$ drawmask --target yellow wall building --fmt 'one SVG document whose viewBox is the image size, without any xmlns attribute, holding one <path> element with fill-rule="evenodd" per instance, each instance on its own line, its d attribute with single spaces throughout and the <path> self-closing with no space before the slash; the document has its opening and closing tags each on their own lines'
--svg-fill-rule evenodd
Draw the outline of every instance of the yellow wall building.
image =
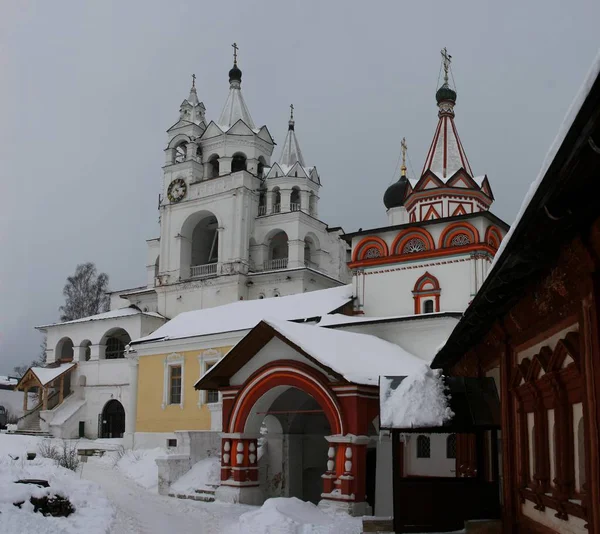
<svg viewBox="0 0 600 534">
<path fill-rule="evenodd" d="M 139 356 L 137 404 L 136 433 L 169 433 L 179 430 L 211 430 L 211 404 L 218 404 L 218 394 L 194 390 L 194 385 L 204 373 L 230 350 L 231 345 L 206 349 L 173 352 L 165 354 L 143 355 Z"/>
</svg>

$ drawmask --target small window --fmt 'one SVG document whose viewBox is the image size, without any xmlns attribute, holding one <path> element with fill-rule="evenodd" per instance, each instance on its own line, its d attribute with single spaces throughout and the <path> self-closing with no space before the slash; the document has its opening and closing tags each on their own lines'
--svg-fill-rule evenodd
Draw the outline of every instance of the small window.
<svg viewBox="0 0 600 534">
<path fill-rule="evenodd" d="M 205 394 L 205 403 L 210 404 L 219 403 L 219 394 L 218 390 L 207 390 Z M 209 371 L 215 364 L 216 362 L 205 363 L 205 373 Z"/>
<path fill-rule="evenodd" d="M 446 442 L 446 457 L 449 459 L 456 459 L 456 434 L 452 434 L 447 437 Z"/>
<path fill-rule="evenodd" d="M 430 438 L 423 435 L 419 435 L 417 439 L 417 458 L 430 458 L 431 453 Z"/>
<path fill-rule="evenodd" d="M 182 375 L 182 370 L 181 366 L 170 366 L 170 387 L 169 404 L 181 404 Z"/>
<path fill-rule="evenodd" d="M 423 312 L 426 314 L 435 312 L 434 311 L 434 304 L 433 300 L 426 300 L 424 303 L 424 308 Z"/>
<path fill-rule="evenodd" d="M 177 439 L 167 439 L 167 447 L 170 448 L 176 448 L 177 446 Z"/>
</svg>

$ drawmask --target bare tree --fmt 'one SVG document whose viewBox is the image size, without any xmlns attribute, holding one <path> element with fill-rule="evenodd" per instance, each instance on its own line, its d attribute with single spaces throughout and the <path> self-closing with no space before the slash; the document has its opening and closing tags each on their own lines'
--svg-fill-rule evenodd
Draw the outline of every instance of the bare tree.
<svg viewBox="0 0 600 534">
<path fill-rule="evenodd" d="M 61 321 L 68 321 L 108 311 L 109 307 L 108 284 L 108 275 L 104 273 L 98 274 L 94 263 L 88 262 L 77 266 L 74 274 L 68 277 L 62 293 L 65 297 L 65 305 L 60 307 L 61 317 Z"/>
<path fill-rule="evenodd" d="M 13 373 L 17 376 L 15 377 L 21 378 L 27 371 L 31 367 L 44 367 L 46 360 L 46 339 L 45 336 L 43 340 L 40 344 L 40 353 L 37 358 L 27 365 L 21 365 L 13 367 Z"/>
</svg>

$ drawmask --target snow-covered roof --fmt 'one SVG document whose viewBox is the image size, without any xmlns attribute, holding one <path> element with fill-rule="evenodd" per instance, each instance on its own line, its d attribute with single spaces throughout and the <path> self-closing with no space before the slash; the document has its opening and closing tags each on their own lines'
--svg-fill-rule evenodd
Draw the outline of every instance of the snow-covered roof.
<svg viewBox="0 0 600 534">
<path fill-rule="evenodd" d="M 48 368 L 50 367 L 33 367 L 30 369 L 35 375 L 43 386 L 51 382 L 64 373 L 76 365 L 73 363 L 62 363 L 57 367 Z"/>
<path fill-rule="evenodd" d="M 600 53 L 599 51 L 586 77 L 584 82 L 569 108 L 558 132 L 542 164 L 540 171 L 535 179 L 531 184 L 527 193 L 524 198 L 519 211 L 510 229 L 502 241 L 492 263 L 491 270 L 500 259 L 517 228 L 525 212 L 544 178 L 549 168 L 573 123 L 577 115 L 588 95 L 595 81 L 600 75 Z"/>
<path fill-rule="evenodd" d="M 333 314 L 322 316 L 318 324 L 320 327 L 330 327 L 366 323 L 399 321 L 406 320 L 419 320 L 433 318 L 440 316 L 444 317 L 450 315 L 455 315 L 459 316 L 463 313 L 459 311 L 444 311 L 425 314 L 415 314 L 379 317 L 374 317 L 362 315 L 353 316 L 349 316 L 341 314 Z"/>
<path fill-rule="evenodd" d="M 309 355 L 342 376 L 350 382 L 367 385 L 378 385 L 380 375 L 405 375 L 417 372 L 426 366 L 422 360 L 408 352 L 401 347 L 372 335 L 362 334 L 323 328 L 313 325 L 302 324 L 279 320 L 267 319 L 266 323 Z"/>
<path fill-rule="evenodd" d="M 266 317 L 274 317 L 285 320 L 298 320 L 324 316 L 341 308 L 353 299 L 352 285 L 347 285 L 334 288 L 308 292 L 289 296 L 235 302 L 227 305 L 181 313 L 149 335 L 133 341 L 132 345 L 153 341 L 161 341 L 199 336 L 250 329 Z"/>
<path fill-rule="evenodd" d="M 0 386 L 13 386 L 17 384 L 18 383 L 18 379 L 17 378 L 0 375 Z"/>
<path fill-rule="evenodd" d="M 221 127 L 222 129 L 227 130 L 239 120 L 242 120 L 250 129 L 255 130 L 255 126 L 250 114 L 249 110 L 244 100 L 239 83 L 234 82 L 231 83 L 229 93 L 225 105 L 217 122 L 217 125 Z"/>
<path fill-rule="evenodd" d="M 122 308 L 74 320 L 58 323 L 43 325 L 35 327 L 37 329 L 44 329 L 49 327 L 86 322 L 127 317 L 140 314 L 153 317 L 164 319 L 163 315 L 153 312 L 141 312 L 138 308 L 131 306 Z"/>
<path fill-rule="evenodd" d="M 398 383 L 397 377 L 382 376 L 380 383 L 380 427 L 405 429 L 410 428 L 427 428 L 440 427 L 454 416 L 450 408 L 441 370 L 433 370 L 423 365 L 418 371 L 405 377 Z"/>
</svg>

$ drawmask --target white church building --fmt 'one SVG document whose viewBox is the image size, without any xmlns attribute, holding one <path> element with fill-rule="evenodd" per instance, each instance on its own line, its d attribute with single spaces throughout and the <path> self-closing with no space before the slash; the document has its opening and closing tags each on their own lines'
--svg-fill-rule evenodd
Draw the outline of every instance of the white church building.
<svg viewBox="0 0 600 534">
<path fill-rule="evenodd" d="M 42 403 L 20 420 L 19 428 L 48 431 L 57 436 L 125 437 L 127 446 L 170 446 L 178 453 L 162 470 L 163 490 L 199 458 L 199 448 L 215 447 L 222 459 L 220 496 L 254 504 L 266 495 L 296 496 L 309 500 L 342 503 L 354 514 L 375 508 L 376 515 L 391 515 L 391 442 L 379 431 L 376 375 L 402 374 L 402 359 L 429 363 L 482 284 L 508 226 L 489 211 L 494 198 L 488 177 L 473 174 L 454 122 L 457 93 L 448 83 L 449 57 L 444 54 L 445 80 L 437 92 L 438 122 L 420 176 L 407 176 L 406 143 L 402 142 L 403 161 L 400 178 L 384 192 L 387 226 L 345 234 L 341 228 L 330 228 L 319 219 L 320 177 L 315 166 L 306 165 L 297 137 L 292 109 L 284 142 L 274 158 L 275 144 L 267 126 L 256 127 L 241 92 L 242 73 L 235 59 L 229 74 L 229 92 L 219 118 L 208 122 L 194 82 L 180 108 L 178 121 L 169 128 L 160 207 L 160 236 L 149 240 L 145 286 L 112 293 L 110 312 L 69 322 L 37 327 L 47 335 L 47 364 L 56 370 L 50 374 L 32 368 L 19 383 L 19 390 L 42 387 Z M 406 444 L 403 473 L 414 476 L 455 475 L 455 437 L 442 434 L 415 438 Z M 271 415 L 271 438 L 277 433 L 277 460 L 265 459 L 273 469 L 286 464 L 288 483 L 275 490 L 259 473 L 256 436 L 246 429 L 261 422 L 249 415 L 254 408 L 249 399 L 256 399 L 258 413 Z M 320 392 L 300 386 L 309 379 L 319 384 Z M 285 321 L 304 322 L 303 328 L 286 327 Z M 305 411 L 325 413 L 308 421 Z M 290 450 L 295 450 L 293 473 L 289 467 Z M 281 445 L 300 442 L 311 449 Z M 267 402 L 264 390 L 273 389 Z"/>
</svg>

